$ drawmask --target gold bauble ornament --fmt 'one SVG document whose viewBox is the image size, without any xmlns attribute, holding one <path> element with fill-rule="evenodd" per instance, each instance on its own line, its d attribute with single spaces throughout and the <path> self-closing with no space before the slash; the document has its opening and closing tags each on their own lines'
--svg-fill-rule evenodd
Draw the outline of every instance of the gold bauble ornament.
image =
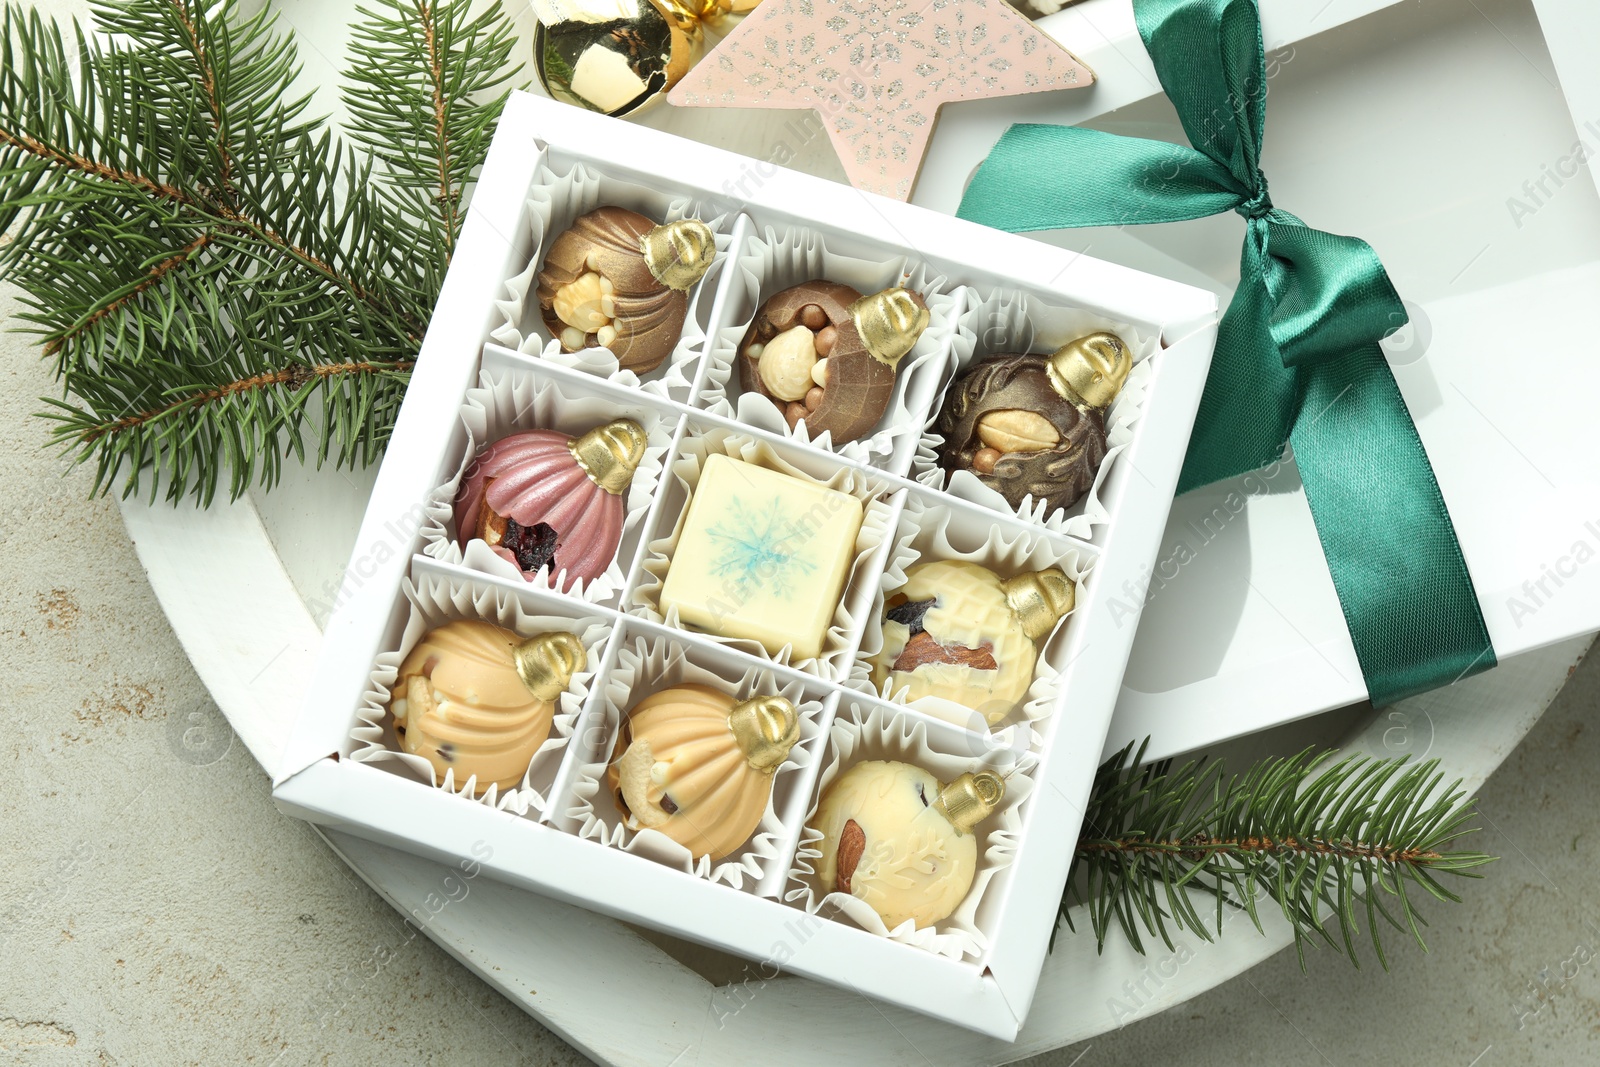
<svg viewBox="0 0 1600 1067">
<path fill-rule="evenodd" d="M 851 317 L 869 353 L 880 362 L 894 368 L 900 359 L 910 351 L 930 322 L 930 312 L 920 295 L 898 286 L 859 299 L 850 305 Z"/>
<path fill-rule="evenodd" d="M 714 261 L 716 250 L 713 230 L 699 219 L 685 218 L 675 222 L 656 226 L 641 238 L 640 248 L 648 269 L 663 284 L 676 291 L 687 291 L 700 281 Z"/>
<path fill-rule="evenodd" d="M 1104 409 L 1115 399 L 1128 378 L 1132 364 L 1132 355 L 1125 342 L 1114 333 L 1098 332 L 1077 339 L 1059 348 L 1048 358 L 1047 373 L 1051 385 L 1060 396 L 1082 407 Z"/>
<path fill-rule="evenodd" d="M 760 0 L 533 0 L 537 21 L 533 43 L 536 75 L 552 98 L 616 117 L 634 113 L 662 98 L 686 73 L 703 48 L 705 28 L 720 36 L 726 34 Z"/>
<path fill-rule="evenodd" d="M 648 446 L 648 437 L 642 426 L 630 419 L 622 418 L 593 429 L 572 440 L 568 446 L 578 464 L 598 487 L 611 495 L 620 495 L 627 490 Z"/>
</svg>

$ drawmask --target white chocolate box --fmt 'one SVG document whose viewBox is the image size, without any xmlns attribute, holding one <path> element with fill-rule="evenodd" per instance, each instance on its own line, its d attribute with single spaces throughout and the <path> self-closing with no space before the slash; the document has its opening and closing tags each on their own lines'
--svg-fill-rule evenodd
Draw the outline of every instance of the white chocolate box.
<svg viewBox="0 0 1600 1067">
<path fill-rule="evenodd" d="M 503 116 L 357 541 L 301 717 L 282 761 L 273 794 L 286 813 L 449 862 L 471 854 L 492 877 L 1011 1040 L 1026 1018 L 1054 923 L 1075 840 L 1134 635 L 1111 618 L 1109 596 L 1153 563 L 1215 339 L 1216 299 L 1209 293 L 764 164 L 754 181 L 751 159 L 518 93 Z M 756 645 L 681 631 L 657 612 L 658 577 L 700 461 L 712 450 L 743 457 L 858 494 L 868 513 L 823 656 L 796 664 L 775 661 Z M 831 269 L 916 283 L 928 296 L 934 320 L 872 448 L 833 448 L 743 421 L 710 350 L 781 272 L 763 251 L 785 241 L 810 246 Z M 1134 347 L 1138 384 L 1116 413 L 1122 437 L 1090 499 L 1041 523 L 974 493 L 918 481 L 924 430 L 953 374 L 1008 330 L 1017 351 L 1048 351 L 1081 327 L 1118 330 Z M 525 397 L 526 415 L 515 428 L 561 424 L 563 405 L 639 419 L 659 460 L 649 500 L 630 504 L 615 579 L 566 596 L 521 578 L 450 541 L 445 502 L 497 397 Z M 561 711 L 577 716 L 540 751 L 521 787 L 475 801 L 434 783 L 416 761 L 385 757 L 384 725 L 368 721 L 394 657 L 446 605 L 499 620 L 556 619 L 583 638 L 591 657 Z M 871 929 L 810 893 L 803 826 L 822 778 L 851 752 L 922 754 L 940 775 L 989 766 L 1012 776 L 1006 806 L 988 825 L 975 892 L 955 917 L 928 931 Z M 777 775 L 771 808 L 751 844 L 715 866 L 619 828 L 594 777 L 609 753 L 620 709 L 673 678 L 719 678 L 743 697 L 751 684 L 781 689 L 802 711 L 802 741 Z M 1015 569 L 1058 563 L 1079 581 L 1077 607 L 1042 645 L 1040 668 L 1024 709 L 993 731 L 939 708 L 908 707 L 877 696 L 866 676 L 884 600 L 918 557 L 939 554 Z M 718 259 L 694 295 L 684 341 L 665 367 L 640 381 L 601 350 L 566 357 L 539 343 L 543 325 L 516 309 L 544 239 L 559 232 L 572 174 L 600 181 L 618 204 L 659 217 L 685 210 L 718 231 Z M 973 321 L 998 295 L 1034 313 Z"/>
</svg>

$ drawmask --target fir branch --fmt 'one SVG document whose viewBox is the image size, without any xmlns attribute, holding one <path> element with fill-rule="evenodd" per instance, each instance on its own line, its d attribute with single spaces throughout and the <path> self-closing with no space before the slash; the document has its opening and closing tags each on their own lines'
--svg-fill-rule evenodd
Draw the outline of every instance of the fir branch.
<svg viewBox="0 0 1600 1067">
<path fill-rule="evenodd" d="M 244 18 L 233 0 L 100 0 L 94 11 L 105 40 L 8 5 L 0 19 L 0 229 L 12 229 L 13 241 L 0 247 L 0 276 L 23 290 L 22 322 L 39 335 L 63 385 L 63 397 L 50 400 L 54 439 L 78 461 L 95 465 L 97 492 L 122 479 L 125 491 L 210 500 L 224 479 L 232 495 L 275 483 L 287 455 L 352 465 L 375 460 L 389 434 L 459 227 L 462 197 L 485 153 L 500 102 L 459 102 L 454 95 L 493 88 L 510 50 L 510 26 L 498 10 L 468 20 L 466 0 L 395 8 L 357 28 L 357 36 L 391 35 L 386 70 L 353 56 L 361 86 L 400 101 L 425 93 L 432 117 L 424 130 L 351 118 L 351 143 L 384 147 L 385 156 L 353 150 L 307 114 L 311 98 L 291 94 L 299 66 L 292 38 L 277 31 L 270 13 Z M 395 159 L 430 159 L 449 210 L 434 210 Z"/>
<path fill-rule="evenodd" d="M 182 190 L 143 175 L 119 169 L 43 143 L 27 135 L 0 128 L 0 144 L 12 147 L 62 169 L 115 184 L 125 185 L 158 199 L 180 204 L 189 204 L 189 197 Z"/>
<path fill-rule="evenodd" d="M 341 375 L 351 375 L 410 370 L 415 364 L 404 362 L 383 366 L 367 363 L 297 365 L 230 382 L 218 387 L 186 393 L 159 407 L 120 418 L 112 422 L 81 426 L 75 433 L 85 445 L 92 445 L 105 435 L 146 426 L 172 417 L 175 412 L 197 405 L 205 405 L 227 400 L 240 394 L 286 386 L 298 388 L 315 381 Z"/>
<path fill-rule="evenodd" d="M 1435 760 L 1420 764 L 1353 757 L 1329 764 L 1331 753 L 1304 752 L 1255 764 L 1246 774 L 1228 777 L 1222 763 L 1141 766 L 1144 749 L 1130 746 L 1100 767 L 1060 910 L 1071 928 L 1070 908 L 1083 903 L 1101 948 L 1113 924 L 1143 953 L 1141 929 L 1173 947 L 1171 929 L 1192 931 L 1210 941 L 1231 914 L 1247 914 L 1258 931 L 1264 930 L 1257 904 L 1269 899 L 1292 926 L 1301 966 L 1305 967 L 1305 945 L 1318 937 L 1360 965 L 1356 944 L 1364 924 L 1380 965 L 1387 968 L 1380 928 L 1383 923 L 1410 934 L 1426 950 L 1414 897 L 1419 891 L 1436 900 L 1458 901 L 1436 875 L 1479 876 L 1472 870 L 1494 860 L 1482 853 L 1449 850 L 1453 843 L 1470 833 L 1473 808 L 1457 782 L 1445 787 Z M 1195 902 L 1208 896 L 1214 901 L 1209 923 Z"/>
<path fill-rule="evenodd" d="M 418 209 L 415 200 L 395 197 L 398 208 L 430 227 L 444 247 L 447 263 L 460 224 L 462 192 L 486 152 L 488 140 L 507 96 L 508 64 L 515 37 L 497 7 L 471 18 L 466 3 L 440 4 L 433 0 L 381 0 L 375 8 L 359 8 L 364 18 L 350 40 L 352 62 L 345 102 L 353 120 L 352 139 L 383 163 L 394 186 L 423 195 L 430 209 Z M 397 86 L 394 71 L 408 72 Z"/>
</svg>

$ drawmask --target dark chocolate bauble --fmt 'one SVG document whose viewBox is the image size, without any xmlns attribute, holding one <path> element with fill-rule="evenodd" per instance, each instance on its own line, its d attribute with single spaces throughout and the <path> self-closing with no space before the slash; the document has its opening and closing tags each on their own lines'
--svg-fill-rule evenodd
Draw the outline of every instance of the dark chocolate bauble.
<svg viewBox="0 0 1600 1067">
<path fill-rule="evenodd" d="M 1055 391 L 1048 376 L 1048 356 L 1002 353 L 977 362 L 949 387 L 935 426 L 944 439 L 939 452 L 939 463 L 946 471 L 968 470 L 1018 508 L 1027 495 L 1047 503 L 1049 511 L 1072 508 L 1089 490 L 1107 450 L 1105 421 L 1101 411 L 1076 405 Z M 1061 437 L 1053 447 L 1032 451 L 1005 452 L 989 474 L 973 470 L 974 457 L 985 447 L 978 430 L 985 415 L 1009 410 L 1038 413 Z"/>
</svg>

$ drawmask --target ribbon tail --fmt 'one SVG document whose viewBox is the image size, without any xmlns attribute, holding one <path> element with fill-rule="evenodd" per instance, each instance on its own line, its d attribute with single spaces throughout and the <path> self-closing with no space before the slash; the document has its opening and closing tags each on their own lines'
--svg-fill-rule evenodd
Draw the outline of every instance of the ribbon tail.
<svg viewBox="0 0 1600 1067">
<path fill-rule="evenodd" d="M 1371 343 L 1342 358 L 1301 369 L 1305 396 L 1290 439 L 1318 533 L 1373 705 L 1381 706 L 1454 682 L 1494 666 L 1496 659 L 1454 528 L 1425 451 L 1381 348 Z"/>
<path fill-rule="evenodd" d="M 1219 325 L 1214 359 L 1197 412 L 1195 426 L 1176 492 L 1180 493 L 1264 467 L 1279 459 L 1300 407 L 1300 379 L 1284 366 L 1269 329 L 1276 303 L 1268 287 L 1267 272 L 1272 265 L 1265 244 L 1264 223 L 1251 222 L 1241 259 L 1241 281 Z"/>
</svg>

